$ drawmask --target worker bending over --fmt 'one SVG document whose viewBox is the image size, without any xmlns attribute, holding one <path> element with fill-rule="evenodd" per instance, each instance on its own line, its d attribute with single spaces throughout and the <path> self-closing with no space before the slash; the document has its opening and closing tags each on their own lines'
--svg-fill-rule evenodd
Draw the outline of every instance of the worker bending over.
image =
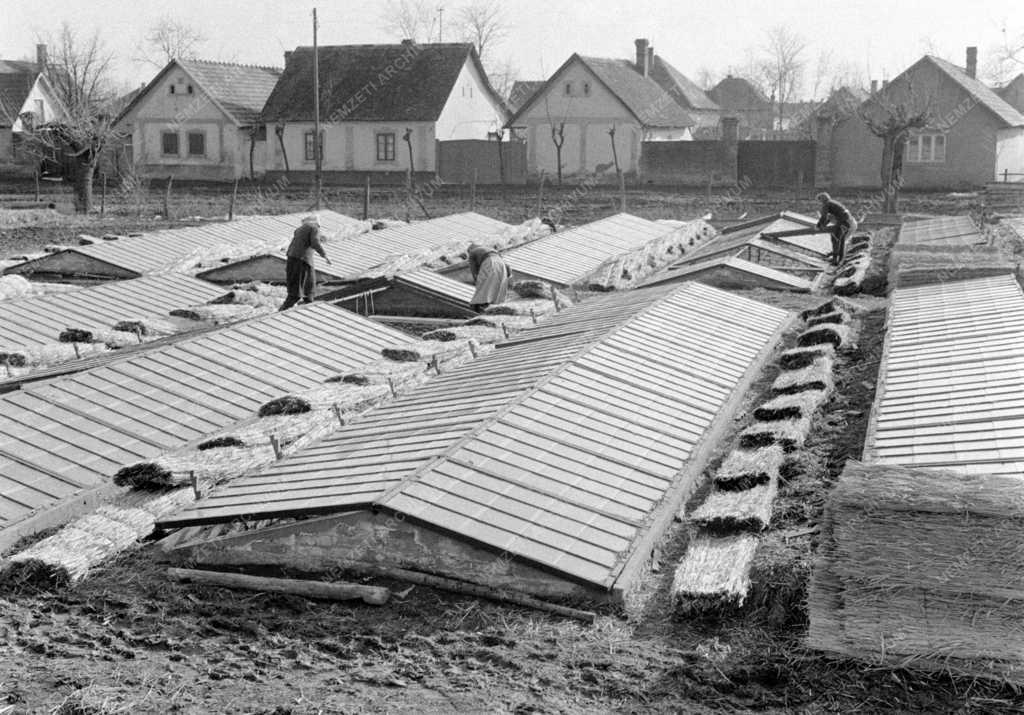
<svg viewBox="0 0 1024 715">
<path fill-rule="evenodd" d="M 475 292 L 470 304 L 471 308 L 477 312 L 481 312 L 490 304 L 502 303 L 506 301 L 510 271 L 497 251 L 473 244 L 468 249 L 468 260 L 476 288 Z"/>
<path fill-rule="evenodd" d="M 822 192 L 815 197 L 821 202 L 820 216 L 816 228 L 823 229 L 828 228 L 831 233 L 831 243 L 832 247 L 831 264 L 836 267 L 843 261 L 845 254 L 845 239 L 857 229 L 857 223 L 850 211 L 841 203 L 832 199 L 828 193 Z M 830 217 L 834 222 L 829 223 Z"/>
<path fill-rule="evenodd" d="M 304 218 L 295 232 L 287 250 L 286 273 L 287 296 L 279 310 L 286 310 L 301 300 L 304 304 L 312 302 L 315 292 L 316 283 L 315 279 L 314 252 L 320 255 L 329 266 L 331 263 L 321 242 L 319 219 L 315 214 Z"/>
</svg>

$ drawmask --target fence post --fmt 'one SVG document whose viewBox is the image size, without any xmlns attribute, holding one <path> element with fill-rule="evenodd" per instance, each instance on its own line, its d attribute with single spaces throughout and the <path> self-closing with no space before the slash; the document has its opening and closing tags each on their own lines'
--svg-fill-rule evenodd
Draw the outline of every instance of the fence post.
<svg viewBox="0 0 1024 715">
<path fill-rule="evenodd" d="M 802 187 L 803 183 L 804 176 L 802 168 L 797 171 L 796 179 L 795 192 L 795 202 L 799 202 L 803 191 Z"/>
<path fill-rule="evenodd" d="M 101 176 L 101 200 L 100 215 L 101 217 L 105 216 L 105 204 L 107 185 L 107 176 L 105 172 Z"/>
<path fill-rule="evenodd" d="M 37 166 L 34 173 L 35 189 L 35 202 L 38 203 L 40 202 L 40 171 L 38 166 Z"/>
<path fill-rule="evenodd" d="M 474 168 L 472 184 L 471 185 L 470 211 L 475 211 L 476 193 L 477 184 L 478 178 L 478 168 Z"/>
<path fill-rule="evenodd" d="M 537 208 L 537 217 L 541 216 L 542 212 L 543 190 L 544 187 L 545 173 L 543 169 L 540 174 L 540 178 L 538 187 Z"/>
<path fill-rule="evenodd" d="M 168 177 L 164 199 L 164 219 L 170 219 L 170 202 L 173 178 L 173 175 Z"/>
<path fill-rule="evenodd" d="M 362 220 L 367 221 L 368 217 L 370 198 L 371 185 L 370 174 L 366 173 L 363 197 L 363 207 Z"/>
<path fill-rule="evenodd" d="M 237 195 L 238 182 L 238 178 L 236 177 L 234 184 L 229 206 L 229 213 L 228 220 L 232 221 L 234 217 L 234 213 Z"/>
</svg>

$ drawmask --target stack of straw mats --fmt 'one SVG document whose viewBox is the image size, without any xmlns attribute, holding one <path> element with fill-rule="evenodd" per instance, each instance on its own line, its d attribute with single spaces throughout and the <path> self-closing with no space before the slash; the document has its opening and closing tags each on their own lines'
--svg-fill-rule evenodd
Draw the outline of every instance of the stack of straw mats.
<svg viewBox="0 0 1024 715">
<path fill-rule="evenodd" d="M 844 260 L 840 266 L 833 283 L 833 292 L 837 295 L 851 295 L 859 292 L 871 263 L 871 236 L 867 234 L 859 234 L 851 237 L 848 241 L 847 251 Z"/>
<path fill-rule="evenodd" d="M 1024 683 L 1024 481 L 1017 477 L 968 474 L 849 462 L 826 506 L 822 544 L 813 572 L 809 595 L 809 644 L 814 648 L 875 660 L 886 659 Z"/>
</svg>

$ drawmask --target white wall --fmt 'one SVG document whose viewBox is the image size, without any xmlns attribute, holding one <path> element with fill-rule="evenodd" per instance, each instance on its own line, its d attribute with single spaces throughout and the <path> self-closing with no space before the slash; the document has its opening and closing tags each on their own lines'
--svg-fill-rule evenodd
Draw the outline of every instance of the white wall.
<svg viewBox="0 0 1024 715">
<path fill-rule="evenodd" d="M 43 117 L 36 117 L 36 123 L 48 122 L 56 118 L 61 114 L 59 102 L 49 94 L 40 78 L 37 78 L 26 100 L 18 112 L 19 116 L 12 125 L 12 132 L 17 133 L 24 131 L 24 127 L 20 118 L 22 113 L 37 111 L 37 101 L 42 101 Z"/>
<path fill-rule="evenodd" d="M 406 171 L 408 167 L 408 147 L 403 138 L 406 128 L 413 129 L 412 139 L 415 171 L 434 172 L 436 168 L 434 124 L 424 122 L 408 123 L 342 122 L 321 124 L 324 137 L 323 170 L 331 171 Z M 304 133 L 313 131 L 313 122 L 296 122 L 286 124 L 283 137 L 290 170 L 313 171 L 315 167 L 314 159 L 305 160 Z M 280 144 L 273 124 L 267 126 L 267 169 L 272 170 L 284 170 L 285 166 Z M 376 138 L 379 133 L 393 133 L 395 137 L 395 161 L 377 161 Z"/>
<path fill-rule="evenodd" d="M 457 80 L 436 124 L 437 139 L 441 141 L 469 139 L 488 139 L 488 133 L 498 131 L 503 127 L 506 117 L 501 107 L 486 89 L 486 80 L 481 75 L 472 61 L 467 57 Z"/>
<path fill-rule="evenodd" d="M 183 69 L 174 66 L 139 102 L 121 122 L 131 127 L 134 162 L 143 166 L 146 173 L 156 174 L 165 169 L 171 174 L 184 178 L 233 178 L 248 174 L 248 130 L 240 129 L 214 102 Z M 188 153 L 188 132 L 202 132 L 205 137 L 205 150 L 202 156 L 193 156 Z M 161 136 L 166 132 L 178 134 L 178 154 L 164 155 Z M 175 91 L 172 95 L 169 89 L 173 84 Z M 192 94 L 188 93 L 188 86 L 192 85 Z"/>
<path fill-rule="evenodd" d="M 551 126 L 565 120 L 565 140 L 562 151 L 563 175 L 601 171 L 614 174 L 614 161 L 609 130 L 615 128 L 615 147 L 620 168 L 626 172 L 638 171 L 640 144 L 645 138 L 644 129 L 617 97 L 605 88 L 581 62 L 574 62 L 562 72 L 547 93 L 537 98 L 515 124 L 524 127 L 527 140 L 528 172 L 537 173 L 543 170 L 550 176 L 557 172 L 557 153 L 551 138 Z M 681 140 L 693 138 L 688 128 L 669 130 L 652 130 L 648 132 L 651 138 Z M 570 94 L 566 94 L 566 83 L 570 84 Z"/>
<path fill-rule="evenodd" d="M 1002 181 L 1003 171 L 1009 171 L 1009 181 L 1024 182 L 1024 127 L 997 130 L 997 146 L 995 180 Z"/>
</svg>

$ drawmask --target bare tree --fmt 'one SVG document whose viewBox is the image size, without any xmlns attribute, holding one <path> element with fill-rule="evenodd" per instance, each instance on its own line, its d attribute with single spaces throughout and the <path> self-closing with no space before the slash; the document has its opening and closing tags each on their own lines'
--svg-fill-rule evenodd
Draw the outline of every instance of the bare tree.
<svg viewBox="0 0 1024 715">
<path fill-rule="evenodd" d="M 778 106 L 779 129 L 783 129 L 784 111 L 784 103 L 792 101 L 799 91 L 803 79 L 804 65 L 803 54 L 806 48 L 806 43 L 803 38 L 785 26 L 780 25 L 767 30 L 767 42 L 764 47 L 761 61 L 762 73 L 772 91 Z"/>
<path fill-rule="evenodd" d="M 1002 30 L 1002 40 L 997 45 L 990 47 L 986 53 L 987 61 L 983 69 L 983 76 L 988 83 L 994 85 L 1004 85 L 1024 69 L 1024 31 L 1017 36 L 1011 37 L 1004 26 Z"/>
<path fill-rule="evenodd" d="M 519 71 L 510 58 L 506 58 L 500 65 L 492 65 L 493 68 L 488 72 L 488 78 L 492 86 L 498 94 L 504 99 L 508 99 L 515 81 L 519 75 Z"/>
<path fill-rule="evenodd" d="M 903 78 L 888 85 L 885 90 L 874 95 L 858 109 L 858 114 L 871 133 L 883 140 L 880 176 L 884 202 L 884 213 L 897 213 L 899 193 L 903 183 L 902 175 L 903 159 L 911 131 L 927 127 L 932 119 L 932 99 L 915 87 L 909 79 Z"/>
<path fill-rule="evenodd" d="M 174 59 L 193 59 L 206 39 L 199 29 L 171 16 L 163 16 L 149 28 L 145 37 L 145 42 L 138 47 L 136 60 L 161 68 Z"/>
<path fill-rule="evenodd" d="M 701 66 L 697 72 L 697 84 L 705 91 L 714 87 L 721 78 L 719 73 L 712 69 L 706 66 Z"/>
<path fill-rule="evenodd" d="M 820 93 L 827 95 L 831 89 L 835 89 L 831 80 L 833 57 L 833 53 L 831 49 L 822 49 L 818 53 L 814 63 L 811 93 L 810 99 L 814 100 L 825 99 Z"/>
<path fill-rule="evenodd" d="M 488 52 L 508 34 L 508 25 L 504 17 L 502 5 L 494 0 L 473 0 L 468 4 L 463 6 L 458 10 L 457 17 L 460 33 L 463 40 L 474 45 L 481 60 L 486 63 Z"/>
<path fill-rule="evenodd" d="M 62 107 L 59 117 L 41 126 L 34 126 L 28 135 L 30 145 L 38 155 L 63 157 L 72 182 L 76 212 L 88 213 L 92 207 L 92 186 L 94 174 L 104 148 L 116 138 L 112 125 L 115 118 L 109 108 L 113 96 L 110 74 L 112 54 L 106 50 L 97 32 L 87 38 L 80 38 L 68 23 L 64 23 L 58 36 L 47 43 L 53 48 L 47 69 L 48 78 Z"/>
<path fill-rule="evenodd" d="M 381 18 L 384 28 L 399 39 L 410 39 L 419 43 L 430 41 L 435 25 L 435 7 L 427 0 L 387 0 L 383 7 Z"/>
</svg>

